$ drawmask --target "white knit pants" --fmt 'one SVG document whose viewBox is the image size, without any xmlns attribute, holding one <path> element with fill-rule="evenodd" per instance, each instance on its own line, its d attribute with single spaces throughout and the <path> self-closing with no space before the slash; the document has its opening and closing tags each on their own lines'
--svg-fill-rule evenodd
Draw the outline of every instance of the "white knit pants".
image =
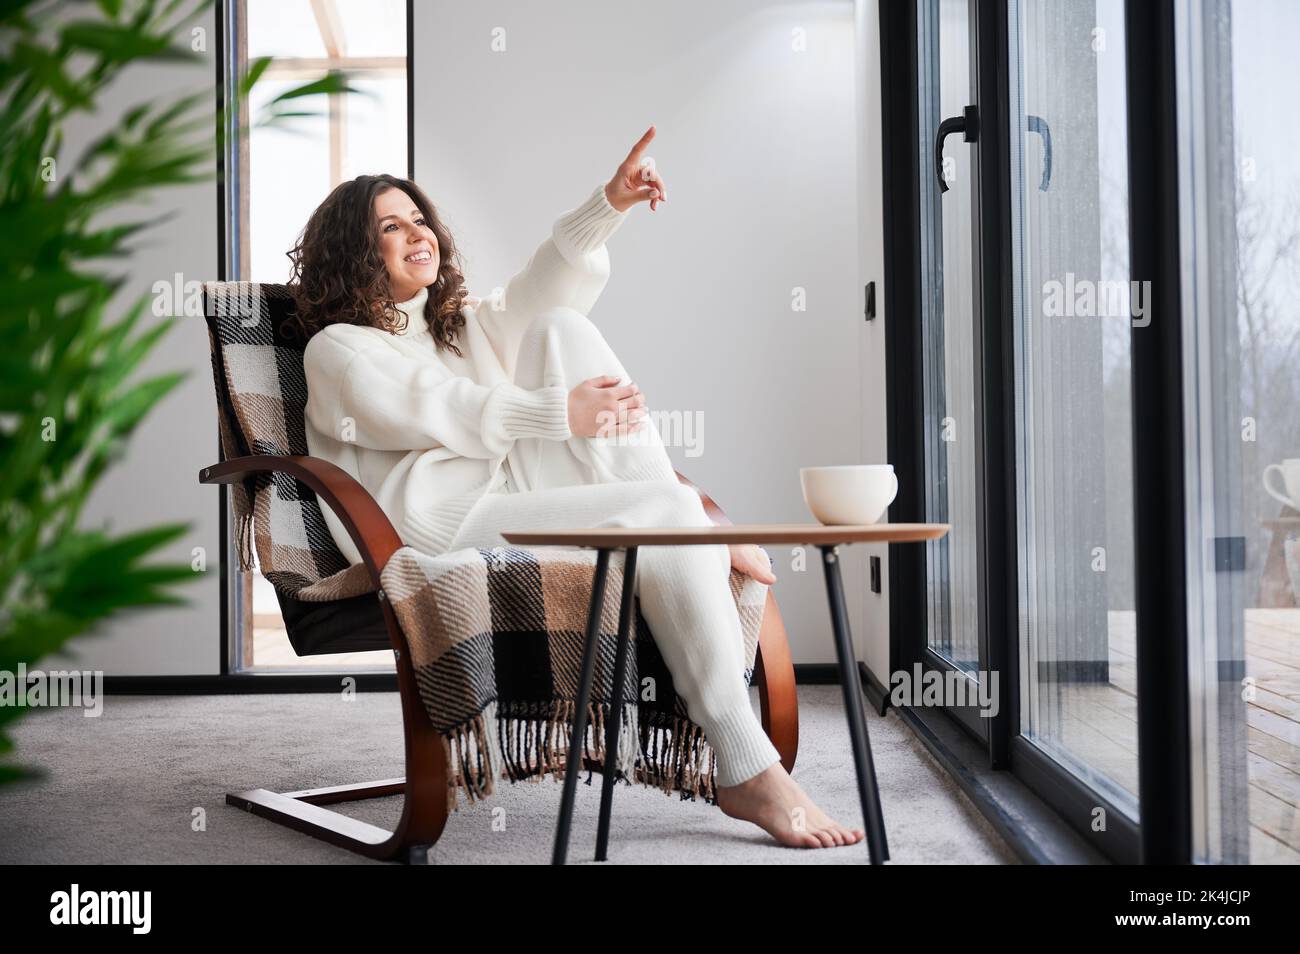
<svg viewBox="0 0 1300 954">
<path fill-rule="evenodd" d="M 463 522 L 450 548 L 506 546 L 500 531 L 578 527 L 711 526 L 698 493 L 679 482 L 654 423 L 648 418 L 639 431 L 624 438 L 519 439 L 507 456 L 505 482 L 479 500 Z M 729 585 L 731 568 L 728 547 L 719 545 L 638 548 L 635 589 L 642 612 L 692 720 L 702 727 L 717 756 L 717 785 L 734 786 L 756 775 L 780 759 L 752 707 L 744 678 L 743 632 Z M 514 383 L 528 389 L 559 385 L 571 389 L 587 378 L 617 374 L 624 385 L 631 380 L 598 329 L 580 311 L 556 307 L 536 316 L 526 331 L 519 352 Z M 621 565 L 622 553 L 613 553 L 610 565 Z"/>
</svg>

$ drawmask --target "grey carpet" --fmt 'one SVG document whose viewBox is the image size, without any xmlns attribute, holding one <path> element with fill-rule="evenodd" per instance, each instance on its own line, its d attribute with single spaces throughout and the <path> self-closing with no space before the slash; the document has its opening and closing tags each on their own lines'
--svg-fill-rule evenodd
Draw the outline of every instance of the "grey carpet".
<svg viewBox="0 0 1300 954">
<path fill-rule="evenodd" d="M 403 774 L 398 697 L 393 693 L 360 693 L 352 703 L 332 694 L 106 697 L 101 718 L 85 718 L 79 710 L 34 710 L 16 728 L 19 761 L 45 767 L 47 778 L 0 789 L 0 863 L 349 863 L 367 860 L 224 804 L 224 792 L 261 787 L 284 791 L 385 778 Z M 894 713 L 868 719 L 893 863 L 1015 863 L 1015 856 Z M 822 850 L 782 849 L 754 826 L 727 817 L 713 806 L 637 786 L 619 785 L 615 795 L 610 860 L 617 863 L 851 864 L 865 861 L 865 844 Z M 435 863 L 547 863 L 562 786 L 549 778 L 537 783 L 501 784 L 495 796 L 452 814 L 431 859 Z M 794 778 L 834 817 L 860 827 L 853 767 L 838 686 L 800 686 L 801 746 Z M 591 786 L 579 784 L 570 860 L 591 863 L 600 791 L 598 775 Z M 391 828 L 400 812 L 400 799 L 389 798 L 347 805 L 348 814 Z"/>
</svg>

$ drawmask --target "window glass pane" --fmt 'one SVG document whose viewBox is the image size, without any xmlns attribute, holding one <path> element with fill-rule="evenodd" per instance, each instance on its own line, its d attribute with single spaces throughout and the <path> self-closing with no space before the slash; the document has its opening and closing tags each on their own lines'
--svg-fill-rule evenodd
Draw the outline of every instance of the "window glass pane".
<svg viewBox="0 0 1300 954">
<path fill-rule="evenodd" d="M 290 264 L 286 256 L 311 213 L 329 191 L 328 128 L 326 118 L 296 118 L 285 120 L 273 128 L 254 128 L 250 133 L 248 178 L 243 186 L 248 190 L 249 246 L 245 251 L 251 268 L 250 277 L 253 281 L 283 283 L 289 278 Z M 258 116 L 266 103 L 279 94 L 311 79 L 277 80 L 264 77 L 250 93 L 250 115 Z"/>
<path fill-rule="evenodd" d="M 1018 562 L 1020 595 L 1021 733 L 1128 813 L 1136 813 L 1137 750 L 1132 479 L 1130 334 L 1142 299 L 1130 294 L 1123 7 L 1121 0 L 1036 0 L 1011 4 L 1011 129 L 1016 407 Z"/>
<path fill-rule="evenodd" d="M 1300 220 L 1300 130 L 1294 122 L 1295 41 L 1300 35 L 1300 6 L 1290 0 L 1184 0 L 1177 4 L 1183 301 L 1188 450 L 1187 473 L 1194 836 L 1198 860 L 1228 863 L 1300 863 L 1300 516 Z"/>
<path fill-rule="evenodd" d="M 360 76 L 351 83 L 362 95 L 350 97 L 346 100 L 347 115 L 345 157 L 342 179 L 350 179 L 358 175 L 386 173 L 402 177 L 407 175 L 407 83 L 405 75 L 401 74 L 368 78 Z"/>
<path fill-rule="evenodd" d="M 346 54 L 355 57 L 406 57 L 406 19 L 405 0 L 334 0 L 346 39 Z"/>
<path fill-rule="evenodd" d="M 407 164 L 406 75 L 369 77 L 363 71 L 350 84 L 359 92 L 339 99 L 339 149 L 337 177 L 331 173 L 330 116 L 286 119 L 272 128 L 254 128 L 250 135 L 249 162 L 249 248 L 252 281 L 283 282 L 289 278 L 290 263 L 286 256 L 311 213 L 336 184 L 359 175 L 385 173 L 405 177 Z M 285 81 L 270 75 L 256 85 L 250 96 L 250 114 L 257 117 L 266 103 L 285 90 L 312 80 L 311 74 Z M 327 108 L 325 101 L 317 96 L 307 108 L 324 114 Z"/>
<path fill-rule="evenodd" d="M 927 543 L 927 647 L 949 666 L 974 673 L 979 667 L 978 518 L 976 503 L 976 469 L 979 464 L 974 370 L 975 366 L 972 201 L 972 147 L 959 132 L 948 136 L 944 145 L 942 171 L 946 191 L 940 189 L 933 159 L 933 136 L 943 120 L 960 116 L 971 102 L 970 0 L 940 0 L 919 5 L 918 25 L 921 72 L 919 143 L 923 239 L 921 252 L 924 421 L 927 520 L 952 524 L 946 537 Z"/>
<path fill-rule="evenodd" d="M 302 58 L 317 58 L 325 56 L 325 49 L 308 0 L 247 0 L 247 48 L 250 59 L 268 56 Z"/>
<path fill-rule="evenodd" d="M 406 10 L 405 0 L 337 0 L 322 6 L 324 21 L 318 19 L 309 0 L 247 0 L 246 37 L 248 57 L 273 56 L 273 61 L 249 97 L 249 117 L 253 125 L 247 136 L 238 179 L 244 232 L 239 250 L 241 279 L 284 284 L 292 268 L 287 256 L 312 212 L 338 183 L 362 174 L 407 175 L 408 129 L 407 119 Z M 298 658 L 288 641 L 274 589 L 258 573 L 244 592 L 250 595 L 251 633 L 243 633 L 240 665 L 265 671 L 343 666 L 351 670 L 393 667 L 390 651 Z M 329 69 L 345 72 L 357 93 L 332 97 L 305 97 L 287 107 L 318 115 L 281 120 L 273 126 L 257 125 L 273 97 L 324 76 Z"/>
</svg>

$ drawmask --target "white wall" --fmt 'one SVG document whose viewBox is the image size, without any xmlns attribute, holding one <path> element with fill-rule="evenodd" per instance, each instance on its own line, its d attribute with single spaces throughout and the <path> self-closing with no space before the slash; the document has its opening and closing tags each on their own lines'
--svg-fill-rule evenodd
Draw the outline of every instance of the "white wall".
<svg viewBox="0 0 1300 954">
<path fill-rule="evenodd" d="M 882 184 L 882 118 L 878 0 L 855 0 L 855 21 L 857 113 L 857 134 L 859 217 L 859 288 L 873 280 L 876 284 L 876 319 L 861 324 L 860 345 L 863 442 L 863 462 L 888 463 L 887 448 L 885 368 L 885 326 L 890 317 L 885 313 Z M 882 593 L 874 594 L 864 585 L 860 656 L 881 683 L 889 686 L 888 554 L 886 546 L 861 547 L 865 555 L 877 555 L 881 562 Z"/>
<path fill-rule="evenodd" d="M 670 201 L 654 213 L 640 205 L 610 242 L 612 278 L 591 316 L 656 410 L 704 414 L 704 454 L 688 458 L 683 447 L 669 448 L 677 469 L 705 489 L 735 522 L 808 522 L 798 480 L 799 466 L 883 459 L 883 451 L 864 458 L 864 434 L 879 438 L 883 425 L 863 428 L 863 388 L 861 362 L 879 342 L 862 328 L 859 187 L 879 188 L 878 154 L 874 178 L 861 172 L 853 3 L 728 0 L 706 4 L 668 0 L 652 7 L 587 0 L 534 4 L 465 2 L 415 5 L 415 175 L 448 221 L 461 248 L 472 294 L 504 284 L 545 236 L 556 216 L 587 198 L 652 122 L 658 134 L 649 151 L 665 176 Z M 791 548 L 774 547 L 777 592 L 797 663 L 833 662 L 824 580 L 816 549 L 801 573 L 791 569 Z M 852 618 L 861 619 L 866 580 L 863 547 L 843 550 Z M 792 311 L 792 288 L 806 288 L 807 311 Z M 491 48 L 496 30 L 504 30 L 505 51 Z M 792 50 L 798 29 L 806 38 L 806 51 Z"/>
<path fill-rule="evenodd" d="M 206 573 L 178 592 L 191 601 L 189 606 L 133 611 L 114 618 L 96 633 L 71 642 L 72 652 L 38 665 L 73 665 L 117 675 L 207 674 L 219 672 L 219 575 L 218 490 L 197 484 L 198 469 L 218 459 L 215 400 L 206 331 L 202 317 L 189 317 L 161 339 L 139 373 L 144 377 L 184 369 L 190 376 L 169 394 L 142 423 L 127 446 L 126 456 L 105 474 L 87 505 L 83 526 L 107 526 L 118 533 L 163 523 L 191 523 L 190 532 L 155 556 L 158 561 L 191 563 L 191 549 L 204 546 L 208 557 Z M 111 221 L 157 217 L 161 223 L 136 240 L 139 251 L 121 266 L 129 278 L 116 300 L 118 317 L 137 296 L 150 293 L 154 282 L 181 273 L 185 281 L 217 278 L 217 186 L 212 181 L 156 191 L 151 203 L 137 205 Z M 61 173 L 70 172 L 76 158 L 91 140 L 113 126 L 132 105 L 204 89 L 212 90 L 215 104 L 216 37 L 210 10 L 192 24 L 206 30 L 207 51 L 202 65 L 168 63 L 129 67 L 102 99 L 95 114 L 69 124 L 59 165 Z M 148 327 L 161 320 L 148 313 L 140 323 Z M 176 40 L 190 46 L 189 26 Z M 117 263 L 108 263 L 108 271 L 118 271 Z"/>
<path fill-rule="evenodd" d="M 656 409 L 703 413 L 704 454 L 688 458 L 683 447 L 670 448 L 676 467 L 707 490 L 735 521 L 808 521 L 797 482 L 800 465 L 884 461 L 883 322 L 862 322 L 861 286 L 880 277 L 878 68 L 874 2 L 665 2 L 646 18 L 644 8 L 578 0 L 544 6 L 463 2 L 415 6 L 415 174 L 456 230 L 472 292 L 502 284 L 525 260 L 556 218 L 605 180 L 647 124 L 659 127 L 651 152 L 666 176 L 671 202 L 653 214 L 642 205 L 611 242 L 612 279 L 592 316 Z M 188 319 L 161 342 L 144 371 L 187 369 L 191 376 L 151 414 L 89 503 L 86 520 L 124 530 L 166 521 L 189 521 L 193 531 L 162 556 L 185 561 L 195 545 L 209 554 L 207 575 L 186 590 L 191 606 L 132 613 L 73 643 L 76 656 L 61 661 L 120 675 L 203 674 L 220 671 L 217 490 L 197 484 L 197 470 L 218 456 L 208 345 L 202 319 Z M 132 261 L 123 302 L 179 271 L 187 281 L 217 276 L 216 185 L 206 183 L 161 192 L 149 213 L 175 216 L 157 227 Z M 801 573 L 791 568 L 791 549 L 772 547 L 779 579 L 776 588 L 798 663 L 832 662 L 823 579 L 815 549 Z M 74 153 L 129 106 L 165 90 L 186 90 L 215 83 L 215 68 L 168 65 L 132 68 L 113 89 L 95 118 L 69 128 L 66 156 Z M 841 551 L 859 650 L 879 675 L 885 672 L 887 620 L 884 599 L 867 593 L 865 547 Z M 807 289 L 807 312 L 790 310 L 794 287 Z M 491 52 L 492 29 L 506 28 L 506 53 Z M 804 53 L 792 50 L 796 29 L 807 38 Z M 209 53 L 215 55 L 212 18 L 208 15 Z"/>
</svg>

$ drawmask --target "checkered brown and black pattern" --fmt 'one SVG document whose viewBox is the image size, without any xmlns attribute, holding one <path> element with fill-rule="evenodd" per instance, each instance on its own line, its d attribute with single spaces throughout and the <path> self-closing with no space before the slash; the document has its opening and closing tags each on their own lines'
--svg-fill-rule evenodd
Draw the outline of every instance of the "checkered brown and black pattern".
<svg viewBox="0 0 1300 954">
<path fill-rule="evenodd" d="M 223 456 L 266 455 L 306 455 L 305 414 L 307 391 L 303 362 L 304 343 L 293 338 L 289 323 L 294 301 L 284 285 L 232 282 L 205 284 L 205 305 L 217 391 Z M 295 477 L 279 473 L 255 475 L 232 489 L 241 570 L 253 569 L 253 547 L 262 573 L 281 594 L 303 601 L 323 602 L 375 591 L 364 565 L 350 566 L 333 540 L 314 492 Z"/>
<path fill-rule="evenodd" d="M 472 800 L 492 793 L 497 777 L 519 780 L 562 775 L 578 679 L 596 553 L 572 548 L 469 548 L 433 558 L 408 546 L 397 550 L 382 572 L 382 584 L 410 647 L 422 700 L 433 724 L 448 742 L 452 783 Z M 223 458 L 251 455 L 306 455 L 304 343 L 289 332 L 293 301 L 285 285 L 210 282 L 204 286 Z M 333 541 L 314 492 L 294 476 L 262 473 L 231 487 L 241 570 L 260 569 L 281 598 L 316 603 L 346 600 L 376 591 L 364 565 L 350 566 Z M 700 729 L 688 716 L 638 607 L 619 752 L 623 777 L 713 802 L 713 754 Z M 585 746 L 588 758 L 603 761 L 622 574 L 622 556 L 610 562 L 601 621 L 601 645 Z M 751 681 L 767 587 L 734 570 L 730 585 L 742 623 L 746 682 Z"/>
<path fill-rule="evenodd" d="M 421 696 L 436 728 L 448 739 L 453 771 L 470 800 L 492 793 L 494 780 L 503 775 L 512 781 L 562 775 L 574 711 L 595 560 L 595 551 L 558 547 L 503 547 L 464 550 L 432 558 L 406 547 L 397 552 L 382 572 L 383 587 L 407 638 Z M 640 610 L 638 601 L 623 707 L 619 768 L 625 778 L 713 802 L 714 755 L 699 727 L 691 721 Z M 604 763 L 605 719 L 609 716 L 624 558 L 621 553 L 611 556 L 600 622 L 600 640 L 585 748 L 586 757 Z M 742 626 L 746 685 L 751 681 L 768 587 L 733 569 L 730 582 Z"/>
</svg>

